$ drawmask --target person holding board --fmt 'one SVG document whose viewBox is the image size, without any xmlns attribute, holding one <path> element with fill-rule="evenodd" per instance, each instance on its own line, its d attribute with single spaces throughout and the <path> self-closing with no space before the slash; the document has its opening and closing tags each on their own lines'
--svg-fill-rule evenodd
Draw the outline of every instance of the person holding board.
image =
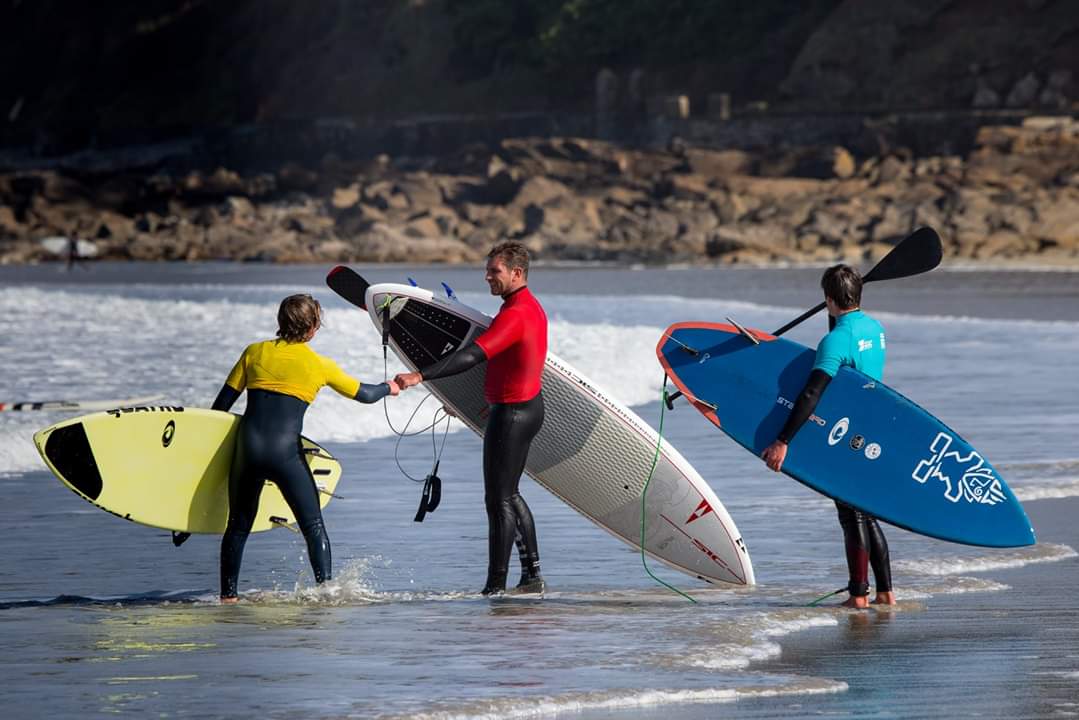
<svg viewBox="0 0 1079 720">
<path fill-rule="evenodd" d="M 301 434 L 304 414 L 320 389 L 327 385 L 340 394 L 370 404 L 388 395 L 397 395 L 400 389 L 394 381 L 372 385 L 359 382 L 344 372 L 334 361 L 318 354 L 307 345 L 321 327 L 322 311 L 319 302 L 306 293 L 288 296 L 279 305 L 277 338 L 249 345 L 238 360 L 211 407 L 215 410 L 228 411 L 246 388 L 248 396 L 247 407 L 241 422 L 229 482 L 229 518 L 220 549 L 221 602 L 236 603 L 238 579 L 244 547 L 254 521 L 265 479 L 275 482 L 293 513 L 304 537 L 317 584 L 332 578 L 330 543 L 323 522 L 317 487 L 302 454 Z"/>
<path fill-rule="evenodd" d="M 495 246 L 488 254 L 485 275 L 491 294 L 501 296 L 504 302 L 489 328 L 468 345 L 418 372 L 397 374 L 395 380 L 402 388 L 464 372 L 487 361 L 484 392 L 490 410 L 484 434 L 483 465 L 486 509 L 489 527 L 489 565 L 483 595 L 498 595 L 505 591 L 510 555 L 516 538 L 522 569 L 521 580 L 514 590 L 518 593 L 540 593 L 545 587 L 540 572 L 538 545 L 533 517 L 518 488 L 531 443 L 541 428 L 544 420 L 542 375 L 547 353 L 547 318 L 543 309 L 527 287 L 529 260 L 528 250 L 521 243 L 507 242 Z"/>
<path fill-rule="evenodd" d="M 770 469 L 780 472 L 787 453 L 788 445 L 805 422 L 810 418 L 829 383 L 842 365 L 852 367 L 877 380 L 881 380 L 885 363 L 886 345 L 885 333 L 881 324 L 861 310 L 862 277 L 854 268 L 840 264 L 827 269 L 820 280 L 833 329 L 819 343 L 812 371 L 777 439 L 762 452 L 762 457 Z M 868 567 L 871 562 L 877 587 L 875 603 L 894 604 L 888 546 L 877 519 L 837 500 L 836 504 L 844 538 L 849 575 L 847 608 L 867 608 L 869 603 Z"/>
</svg>

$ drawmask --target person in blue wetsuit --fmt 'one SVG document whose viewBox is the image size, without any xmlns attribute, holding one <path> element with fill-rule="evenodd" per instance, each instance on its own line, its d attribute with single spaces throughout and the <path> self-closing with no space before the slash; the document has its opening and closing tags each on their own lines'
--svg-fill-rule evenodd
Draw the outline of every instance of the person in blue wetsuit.
<svg viewBox="0 0 1079 720">
<path fill-rule="evenodd" d="M 291 509 L 304 536 L 316 582 L 321 583 L 332 576 L 330 545 L 322 519 L 319 491 L 304 458 L 300 436 L 304 414 L 320 389 L 327 384 L 339 394 L 370 404 L 388 395 L 398 395 L 399 389 L 395 383 L 365 384 L 349 376 L 333 361 L 316 353 L 307 344 L 321 327 L 321 305 L 309 295 L 302 294 L 286 297 L 279 306 L 277 339 L 250 344 L 237 361 L 211 408 L 227 412 L 246 388 L 249 400 L 241 423 L 229 479 L 229 511 L 227 527 L 222 540 L 220 566 L 222 603 L 237 601 L 237 584 L 244 547 L 254 521 L 265 479 L 275 483 Z"/>
<path fill-rule="evenodd" d="M 772 470 L 779 472 L 787 455 L 788 446 L 800 428 L 811 416 L 828 384 L 842 366 L 852 367 L 877 380 L 881 380 L 885 363 L 886 341 L 883 326 L 860 309 L 862 278 L 856 270 L 846 265 L 837 265 L 826 270 L 821 280 L 832 328 L 819 344 L 811 373 L 786 422 L 774 442 L 763 451 L 762 457 Z M 839 520 L 844 533 L 846 556 L 849 574 L 847 607 L 866 608 L 869 603 L 868 567 L 871 563 L 878 592 L 873 603 L 894 604 L 895 598 L 891 583 L 891 569 L 887 542 L 876 518 L 866 514 L 840 501 L 836 501 Z"/>
</svg>

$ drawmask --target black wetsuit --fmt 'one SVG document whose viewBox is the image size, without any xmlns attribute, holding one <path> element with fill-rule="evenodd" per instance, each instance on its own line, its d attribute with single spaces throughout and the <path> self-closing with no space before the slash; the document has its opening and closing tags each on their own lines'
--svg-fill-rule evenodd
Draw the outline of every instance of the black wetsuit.
<svg viewBox="0 0 1079 720">
<path fill-rule="evenodd" d="M 539 394 L 527 402 L 495 404 L 491 406 L 484 438 L 483 466 L 484 470 L 485 504 L 489 525 L 489 568 L 485 588 L 495 592 L 505 588 L 511 552 L 516 539 L 522 570 L 521 584 L 525 585 L 540 575 L 539 555 L 534 520 L 529 508 L 519 492 L 519 483 L 532 441 L 541 428 L 544 420 L 543 396 Z"/>
<path fill-rule="evenodd" d="M 266 390 L 248 388 L 248 402 L 240 427 L 229 480 L 229 516 L 226 530 L 222 539 L 220 564 L 221 597 L 236 598 L 238 579 L 244 548 L 254 522 L 265 481 L 274 481 L 291 510 L 306 541 L 310 561 L 316 582 L 321 583 L 332 577 L 331 547 L 323 522 L 318 488 L 305 460 L 300 435 L 308 403 L 294 396 Z M 361 384 L 354 398 L 368 404 L 388 395 L 389 387 L 383 383 L 378 385 Z M 228 411 L 241 392 L 225 384 L 211 409 Z"/>
<path fill-rule="evenodd" d="M 490 408 L 484 435 L 484 471 L 485 505 L 489 527 L 489 564 L 483 594 L 499 593 L 505 589 L 510 557 L 515 540 L 523 573 L 517 588 L 542 589 L 538 544 L 533 516 L 527 504 L 519 493 L 519 483 L 532 441 L 541 429 L 544 419 L 541 379 L 547 348 L 547 321 L 542 309 L 525 286 L 504 297 L 504 305 L 489 329 L 474 342 L 420 371 L 425 381 L 451 376 L 488 361 L 484 392 Z"/>
<path fill-rule="evenodd" d="M 848 591 L 851 596 L 863 597 L 869 594 L 868 569 L 872 567 L 878 593 L 892 591 L 892 583 L 889 551 L 886 539 L 876 518 L 838 500 L 836 504 L 840 524 L 844 534 L 845 553 L 849 572 Z M 845 349 L 851 344 L 847 337 L 832 335 L 837 324 L 835 318 L 829 317 L 830 333 L 821 344 L 822 349 L 830 342 L 829 350 L 818 349 L 816 363 L 788 418 L 777 439 L 789 444 L 797 432 L 812 414 L 840 363 L 858 367 L 857 360 L 835 358 L 835 345 L 840 347 L 839 354 L 853 355 L 854 351 Z M 871 373 L 878 376 L 884 365 L 882 360 L 880 368 L 870 368 Z M 831 372 L 821 369 L 817 365 L 826 365 Z M 883 343 L 884 337 L 881 330 L 879 342 Z M 832 354 L 832 358 L 821 358 L 826 354 Z M 856 317 L 849 314 L 847 321 Z M 859 319 L 865 314 L 858 312 Z M 842 324 L 845 331 L 847 323 Z M 880 328 L 876 325 L 874 332 Z"/>
</svg>

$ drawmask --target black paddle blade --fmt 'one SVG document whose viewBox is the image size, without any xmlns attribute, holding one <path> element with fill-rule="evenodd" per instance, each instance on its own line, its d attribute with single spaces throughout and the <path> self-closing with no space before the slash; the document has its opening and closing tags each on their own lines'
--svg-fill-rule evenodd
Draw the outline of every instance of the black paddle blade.
<svg viewBox="0 0 1079 720">
<path fill-rule="evenodd" d="M 870 282 L 908 277 L 930 271 L 939 265 L 943 256 L 941 240 L 937 232 L 929 227 L 922 227 L 902 240 L 863 277 L 863 282 Z"/>
<path fill-rule="evenodd" d="M 365 296 L 369 283 L 361 276 L 349 267 L 341 265 L 332 269 L 326 276 L 326 284 L 335 292 L 344 299 L 362 309 L 366 310 L 365 303 Z"/>
<path fill-rule="evenodd" d="M 908 277 L 930 271 L 940 264 L 943 254 L 940 238 L 936 230 L 923 226 L 902 240 L 863 277 L 863 282 L 870 282 Z M 772 333 L 777 337 L 803 322 L 825 308 L 827 304 L 822 302 Z"/>
</svg>

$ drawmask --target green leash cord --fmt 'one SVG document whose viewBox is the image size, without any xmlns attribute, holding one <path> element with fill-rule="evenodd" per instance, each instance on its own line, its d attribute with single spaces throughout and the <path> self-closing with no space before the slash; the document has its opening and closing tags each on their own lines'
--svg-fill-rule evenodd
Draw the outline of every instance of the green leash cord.
<svg viewBox="0 0 1079 720">
<path fill-rule="evenodd" d="M 826 594 L 807 604 L 807 607 L 813 607 L 817 606 L 820 602 L 826 599 L 834 596 L 843 592 L 848 589 L 845 587 L 832 592 Z"/>
<path fill-rule="evenodd" d="M 657 465 L 662 443 L 663 422 L 665 414 L 667 377 L 665 374 L 663 386 L 661 390 L 661 409 L 657 442 L 656 448 L 651 467 L 641 495 L 641 518 L 640 543 L 642 564 L 647 574 L 658 583 L 694 603 L 698 602 L 686 593 L 661 579 L 652 572 L 647 563 L 645 547 L 646 511 L 646 497 L 648 488 L 653 477 Z"/>
<path fill-rule="evenodd" d="M 640 543 L 642 564 L 647 574 L 658 583 L 696 604 L 698 602 L 686 593 L 663 580 L 652 572 L 647 563 L 645 550 L 646 504 L 647 491 L 655 472 L 662 444 L 662 437 L 667 396 L 666 388 L 668 379 L 665 374 L 663 385 L 661 389 L 661 408 L 657 443 L 651 467 L 641 495 L 641 518 Z M 807 604 L 807 607 L 814 607 L 824 600 L 843 592 L 848 588 L 844 587 L 824 595 Z"/>
</svg>

